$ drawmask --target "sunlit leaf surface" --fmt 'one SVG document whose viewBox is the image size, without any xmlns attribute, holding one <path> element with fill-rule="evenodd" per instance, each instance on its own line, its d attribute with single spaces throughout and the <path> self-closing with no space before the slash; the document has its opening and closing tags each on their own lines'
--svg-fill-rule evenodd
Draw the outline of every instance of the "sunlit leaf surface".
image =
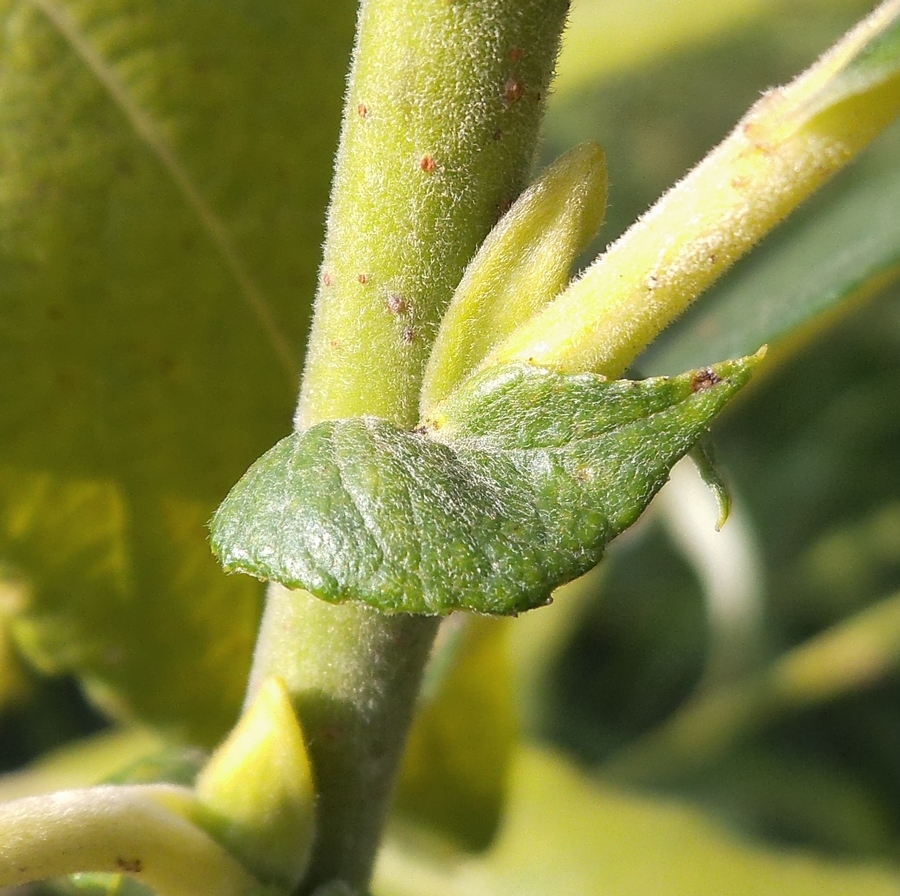
<svg viewBox="0 0 900 896">
<path fill-rule="evenodd" d="M 246 674 L 262 594 L 255 582 L 222 577 L 206 546 L 205 522 L 231 483 L 290 420 L 321 238 L 321 223 L 356 4 L 167 0 L 149 5 L 116 0 L 37 0 L 0 3 L 5 38 L 0 53 L 0 555 L 28 585 L 29 605 L 15 627 L 18 643 L 32 661 L 48 671 L 75 671 L 114 714 L 140 716 L 195 739 L 213 740 L 234 717 Z"/>
<path fill-rule="evenodd" d="M 743 841 L 694 810 L 677 803 L 630 794 L 590 781 L 566 760 L 532 748 L 520 751 L 514 768 L 509 809 L 498 841 L 486 856 L 471 858 L 446 853 L 431 855 L 405 848 L 400 840 L 391 841 L 382 854 L 374 886 L 375 896 L 563 896 L 576 893 L 597 896 L 645 896 L 652 893 L 682 896 L 892 896 L 900 892 L 900 873 L 895 869 L 836 862 L 797 852 L 765 849 L 762 845 Z"/>
</svg>

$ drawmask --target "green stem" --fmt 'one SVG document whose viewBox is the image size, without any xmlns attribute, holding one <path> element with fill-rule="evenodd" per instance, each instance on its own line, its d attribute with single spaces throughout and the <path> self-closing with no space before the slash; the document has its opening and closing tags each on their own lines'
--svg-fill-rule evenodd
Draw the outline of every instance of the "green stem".
<svg viewBox="0 0 900 896">
<path fill-rule="evenodd" d="M 436 617 L 388 616 L 357 604 L 330 605 L 304 592 L 271 586 L 249 689 L 253 692 L 273 673 L 284 677 L 307 738 L 307 748 L 314 771 L 318 803 L 316 842 L 304 892 L 337 878 L 359 888 L 368 883 L 397 769 L 411 720 L 421 676 L 438 625 Z"/>
<path fill-rule="evenodd" d="M 320 284 L 297 419 L 299 429 L 324 419 L 370 414 L 412 427 L 417 422 L 419 393 L 424 369 L 439 322 L 466 265 L 495 222 L 526 185 L 536 147 L 538 130 L 568 4 L 566 0 L 364 0 L 337 161 Z"/>
<path fill-rule="evenodd" d="M 260 885 L 229 852 L 188 819 L 196 811 L 192 791 L 168 785 L 97 787 L 24 798 L 0 806 L 0 886 L 9 886 L 84 871 L 130 874 L 154 889 L 161 896 L 248 896 L 260 893 Z"/>
<path fill-rule="evenodd" d="M 572 373 L 591 371 L 618 378 L 652 340 L 742 255 L 859 152 L 900 114 L 900 66 L 889 53 L 884 65 L 877 65 L 879 41 L 896 41 L 900 20 L 900 0 L 889 0 L 853 29 L 813 66 L 787 86 L 769 92 L 755 104 L 730 135 L 638 221 L 554 301 L 512 333 L 481 365 L 526 362 Z"/>
<path fill-rule="evenodd" d="M 299 430 L 326 419 L 372 414 L 410 428 L 416 424 L 423 372 L 439 322 L 467 263 L 504 210 L 524 188 L 533 161 L 539 125 L 569 0 L 363 0 L 336 170 L 320 284 L 296 423 Z M 331 606 L 303 593 L 271 587 L 250 686 L 251 694 L 271 674 L 284 678 L 301 719 L 313 765 L 318 799 L 317 840 L 304 892 L 335 878 L 361 889 L 367 884 L 425 662 L 438 625 L 435 618 L 384 615 L 356 605 Z"/>
</svg>

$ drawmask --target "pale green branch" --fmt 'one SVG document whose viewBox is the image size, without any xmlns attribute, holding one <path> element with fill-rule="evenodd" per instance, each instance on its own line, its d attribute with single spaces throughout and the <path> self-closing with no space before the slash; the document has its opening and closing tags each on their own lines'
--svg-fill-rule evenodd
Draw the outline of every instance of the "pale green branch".
<svg viewBox="0 0 900 896">
<path fill-rule="evenodd" d="M 528 182 L 539 127 L 568 6 L 567 0 L 363 0 L 338 154 L 319 289 L 295 427 L 302 430 L 329 419 L 374 415 L 410 429 L 417 423 L 423 370 L 442 316 L 469 260 L 502 214 Z M 284 679 L 307 737 L 318 799 L 313 861 L 301 889 L 305 894 L 336 878 L 361 890 L 369 879 L 424 664 L 437 628 L 436 618 L 382 614 L 364 607 L 328 605 L 305 592 L 270 587 L 250 684 L 250 695 L 273 674 Z"/>
<path fill-rule="evenodd" d="M 195 811 L 192 791 L 168 785 L 85 788 L 26 798 L 0 805 L 0 886 L 11 886 L 79 872 L 102 872 L 128 874 L 153 888 L 159 896 L 248 896 L 262 892 L 262 886 L 225 850 L 185 816 Z"/>
<path fill-rule="evenodd" d="M 657 335 L 755 243 L 868 144 L 900 113 L 900 61 L 896 46 L 900 15 L 900 1 L 890 0 L 850 32 L 817 63 L 788 86 L 768 92 L 715 150 L 665 196 L 555 301 L 523 325 L 487 358 L 482 366 L 523 361 L 568 372 L 593 371 L 617 377 Z"/>
</svg>

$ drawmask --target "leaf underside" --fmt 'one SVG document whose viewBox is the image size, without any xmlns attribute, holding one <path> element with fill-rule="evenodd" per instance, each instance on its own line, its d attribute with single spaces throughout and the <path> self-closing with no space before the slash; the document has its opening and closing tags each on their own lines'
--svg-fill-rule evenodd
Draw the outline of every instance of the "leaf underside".
<svg viewBox="0 0 900 896">
<path fill-rule="evenodd" d="M 27 602 L 10 623 L 16 647 L 43 672 L 75 675 L 115 718 L 148 722 L 192 743 L 215 745 L 241 707 L 263 595 L 255 581 L 224 578 L 208 552 L 205 525 L 227 487 L 283 430 L 294 406 L 300 358 L 289 361 L 284 347 L 303 345 L 309 310 L 296 297 L 314 291 L 346 63 L 356 14 L 351 5 L 312 0 L 290 5 L 279 0 L 133 3 L 128 0 L 39 0 L 0 5 L 0 172 L 0 557 L 22 583 Z"/>
<path fill-rule="evenodd" d="M 595 374 L 565 375 L 522 364 L 488 370 L 461 387 L 415 432 L 404 431 L 379 418 L 331 420 L 283 439 L 257 462 L 231 492 L 211 522 L 213 548 L 226 568 L 306 590 L 330 602 L 357 600 L 387 612 L 443 614 L 459 609 L 499 615 L 513 614 L 548 603 L 554 589 L 595 566 L 610 540 L 633 524 L 666 479 L 671 466 L 693 446 L 719 410 L 750 377 L 755 357 L 667 378 L 610 381 Z"/>
</svg>

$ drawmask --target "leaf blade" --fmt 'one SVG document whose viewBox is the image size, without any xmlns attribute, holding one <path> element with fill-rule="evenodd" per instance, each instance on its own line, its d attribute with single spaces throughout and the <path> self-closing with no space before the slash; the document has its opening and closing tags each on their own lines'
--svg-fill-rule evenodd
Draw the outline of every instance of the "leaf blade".
<svg viewBox="0 0 900 896">
<path fill-rule="evenodd" d="M 561 756 L 530 746 L 519 749 L 514 766 L 509 809 L 498 842 L 485 856 L 439 856 L 406 848 L 399 837 L 389 841 L 377 866 L 373 891 L 378 896 L 466 896 L 472 892 L 492 896 L 546 896 L 550 894 L 590 893 L 642 896 L 651 891 L 674 896 L 756 896 L 761 893 L 781 893 L 795 896 L 894 896 L 900 883 L 900 873 L 894 864 L 838 861 L 800 851 L 772 850 L 738 837 L 704 813 L 673 800 L 627 793 L 587 777 Z"/>
<path fill-rule="evenodd" d="M 360 600 L 386 612 L 444 614 L 460 608 L 498 615 L 515 614 L 549 602 L 552 590 L 596 565 L 607 542 L 634 522 L 666 479 L 671 466 L 693 446 L 717 412 L 749 378 L 759 355 L 671 378 L 612 382 L 593 374 L 568 376 L 525 365 L 510 365 L 473 378 L 451 396 L 420 429 L 410 434 L 374 417 L 329 421 L 283 439 L 254 465 L 231 492 L 211 522 L 213 548 L 228 571 L 239 571 L 307 590 L 328 601 Z"/>
<path fill-rule="evenodd" d="M 0 293 L 0 548 L 31 597 L 14 626 L 29 661 L 47 671 L 77 673 L 114 716 L 147 720 L 191 741 L 214 743 L 237 714 L 258 620 L 262 589 L 222 578 L 206 547 L 205 524 L 221 495 L 290 418 L 295 388 L 208 225 L 97 72 L 111 74 L 178 161 L 192 189 L 226 231 L 229 250 L 268 301 L 278 330 L 291 345 L 302 345 L 307 313 L 296 292 L 312 293 L 353 10 L 331 4 L 187 4 L 171 0 L 149 7 L 90 1 L 64 6 L 81 38 L 103 61 L 93 68 L 46 14 L 60 5 L 12 4 L 2 14 L 10 38 L 2 44 L 0 254 L 5 273 Z M 316 92 L 303 89 L 306 79 L 322 85 Z M 318 49 L 308 53 L 311 33 Z"/>
<path fill-rule="evenodd" d="M 468 851 L 479 852 L 490 846 L 502 819 L 518 733 L 509 639 L 510 621 L 459 613 L 444 622 L 423 687 L 418 711 L 411 730 L 395 794 L 395 812 L 404 819 L 436 831 Z"/>
</svg>

